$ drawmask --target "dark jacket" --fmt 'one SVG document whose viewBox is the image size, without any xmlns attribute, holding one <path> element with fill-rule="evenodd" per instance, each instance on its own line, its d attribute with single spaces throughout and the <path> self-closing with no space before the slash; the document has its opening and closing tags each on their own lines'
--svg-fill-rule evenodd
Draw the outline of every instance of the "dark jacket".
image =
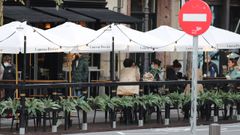
<svg viewBox="0 0 240 135">
<path fill-rule="evenodd" d="M 202 74 L 204 74 L 208 75 L 208 72 L 212 72 L 210 71 L 215 72 L 213 74 L 217 73 L 216 74 L 218 77 L 218 69 L 216 64 L 211 61 L 210 61 L 208 65 L 208 70 L 207 67 L 207 63 L 205 62 L 203 63 L 202 70 Z"/>
<path fill-rule="evenodd" d="M 83 57 L 82 55 L 79 59 L 75 59 L 72 64 L 72 81 L 75 82 L 87 82 L 88 80 L 88 75 L 89 71 L 88 66 L 88 57 L 87 57 L 83 55 Z M 77 61 L 78 61 L 78 65 L 76 66 Z"/>
<path fill-rule="evenodd" d="M 15 67 L 12 65 L 4 66 L 4 65 L 3 63 L 4 70 L 3 74 L 3 78 L 1 79 L 6 80 L 15 80 L 16 78 L 16 74 Z"/>
<path fill-rule="evenodd" d="M 167 66 L 166 73 L 166 80 L 178 80 L 179 79 L 177 75 L 176 71 L 175 71 L 173 66 L 169 66 L 168 68 Z"/>
</svg>

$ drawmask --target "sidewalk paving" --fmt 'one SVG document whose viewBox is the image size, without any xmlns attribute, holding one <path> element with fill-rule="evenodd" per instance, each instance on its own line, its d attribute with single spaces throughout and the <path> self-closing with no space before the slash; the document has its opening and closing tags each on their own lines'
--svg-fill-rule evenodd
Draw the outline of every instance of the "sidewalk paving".
<svg viewBox="0 0 240 135">
<path fill-rule="evenodd" d="M 187 127 L 177 127 L 165 128 L 147 129 L 130 130 L 120 131 L 116 131 L 102 132 L 88 133 L 70 134 L 66 134 L 69 135 L 177 135 L 192 135 L 191 131 L 189 126 Z M 235 123 L 237 124 L 224 124 L 220 125 L 221 127 L 221 135 L 239 135 L 240 133 L 240 123 Z M 209 126 L 204 126 L 202 125 L 197 127 L 196 132 L 197 135 L 209 135 Z"/>
<path fill-rule="evenodd" d="M 123 123 L 120 123 L 119 120 L 120 115 L 118 115 L 117 124 L 117 125 L 116 129 L 113 129 L 110 122 L 105 123 L 105 112 L 99 111 L 97 112 L 96 117 L 96 123 L 93 123 L 93 117 L 94 113 L 93 111 L 89 113 L 88 114 L 88 130 L 84 131 L 79 128 L 78 121 L 76 113 L 71 113 L 75 116 L 70 118 L 73 120 L 73 124 L 71 128 L 67 130 L 64 130 L 64 121 L 62 118 L 61 123 L 62 123 L 58 128 L 58 132 L 54 134 L 72 134 L 76 133 L 80 134 L 87 133 L 86 135 L 92 135 L 97 134 L 101 135 L 101 132 L 103 132 L 103 135 L 106 133 L 106 135 L 116 134 L 116 135 L 120 134 L 124 135 L 129 133 L 137 135 L 139 132 L 143 135 L 146 135 L 142 133 L 141 132 L 142 131 L 146 131 L 146 134 L 153 135 L 157 132 L 163 133 L 167 133 L 168 129 L 170 129 L 170 131 L 178 131 L 182 128 L 176 128 L 182 126 L 185 131 L 187 127 L 183 127 L 183 126 L 189 126 L 189 121 L 181 119 L 183 118 L 182 114 L 180 114 L 180 120 L 178 120 L 177 110 L 171 110 L 171 112 L 170 125 L 166 126 L 163 125 L 163 123 L 157 123 L 156 118 L 156 113 L 153 113 L 151 119 L 146 122 L 143 127 L 138 127 L 137 123 L 131 123 L 127 125 Z M 49 124 L 49 121 L 47 121 L 47 128 L 46 132 L 43 132 L 43 127 L 38 127 L 36 131 L 34 130 L 33 125 L 33 120 L 29 120 L 29 126 L 26 130 L 26 134 L 32 135 L 32 134 L 36 135 L 51 134 L 51 128 Z M 3 118 L 2 117 L 1 122 L 0 134 L 17 134 L 18 132 L 19 131 L 15 129 L 15 123 L 12 131 L 10 131 L 11 119 L 7 119 Z M 211 124 L 212 120 L 207 122 L 204 120 L 199 120 L 198 123 L 204 125 Z M 229 120 L 227 121 L 223 120 L 218 121 L 221 123 L 229 123 L 238 122 L 235 120 Z M 200 133 L 204 129 L 205 131 L 205 128 L 200 128 Z M 162 113 L 162 118 L 164 121 L 164 113 Z M 137 133 L 134 133 L 134 130 L 129 130 L 131 129 L 135 129 Z M 186 134 L 177 134 L 180 135 L 188 135 Z M 81 123 L 82 121 L 82 114 L 81 116 Z M 112 131 L 110 132 L 105 132 L 107 131 Z M 170 127 L 174 127 L 175 128 L 170 128 Z M 149 134 L 150 132 L 151 130 L 151 134 Z"/>
</svg>

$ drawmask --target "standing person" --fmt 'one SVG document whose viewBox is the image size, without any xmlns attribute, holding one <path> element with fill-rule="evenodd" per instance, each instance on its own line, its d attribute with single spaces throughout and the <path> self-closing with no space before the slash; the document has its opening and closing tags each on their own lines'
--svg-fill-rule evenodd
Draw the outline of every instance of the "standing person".
<svg viewBox="0 0 240 135">
<path fill-rule="evenodd" d="M 72 63 L 72 80 L 74 83 L 79 82 L 88 82 L 88 74 L 89 72 L 88 65 L 89 67 L 88 58 L 87 54 L 75 54 L 75 57 Z M 81 94 L 81 90 L 84 88 L 82 87 L 75 87 L 74 91 L 74 95 L 76 96 L 80 96 Z"/>
<path fill-rule="evenodd" d="M 140 80 L 140 75 L 139 71 L 134 65 L 134 63 L 132 59 L 126 58 L 123 63 L 124 67 L 120 72 L 120 76 L 119 78 L 120 82 L 136 82 Z M 134 95 L 138 95 L 139 93 L 139 86 L 137 85 L 132 86 L 128 85 L 129 86 L 118 86 L 117 91 L 117 95 L 126 96 Z"/>
<path fill-rule="evenodd" d="M 2 65 L 4 69 L 3 75 L 2 78 L 4 80 L 15 80 L 16 78 L 16 74 L 15 67 L 12 63 L 12 59 L 10 55 L 7 55 L 3 57 L 3 61 Z M 5 99 L 12 98 L 13 100 L 14 96 L 15 90 L 13 89 L 5 89 Z"/>
<path fill-rule="evenodd" d="M 213 62 L 211 60 L 211 56 L 208 56 L 204 63 L 203 62 L 202 68 L 202 72 L 205 78 L 206 77 L 208 76 L 209 77 L 214 77 L 218 76 L 218 70 L 217 65 Z"/>
</svg>

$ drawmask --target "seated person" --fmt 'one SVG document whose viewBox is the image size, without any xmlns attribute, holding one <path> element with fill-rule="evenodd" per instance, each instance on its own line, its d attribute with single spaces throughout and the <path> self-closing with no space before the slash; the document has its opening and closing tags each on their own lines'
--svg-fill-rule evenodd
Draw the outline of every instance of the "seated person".
<svg viewBox="0 0 240 135">
<path fill-rule="evenodd" d="M 235 53 L 230 53 L 232 54 L 228 55 L 229 60 L 228 61 L 228 69 L 229 69 L 226 75 L 226 78 L 229 79 L 235 79 L 240 78 L 240 68 L 237 64 L 237 62 L 239 57 L 240 56 Z"/>
<path fill-rule="evenodd" d="M 211 60 L 211 56 L 208 56 L 202 66 L 202 72 L 205 78 L 206 77 L 216 77 L 218 74 L 218 70 L 217 65 L 213 62 Z"/>
<path fill-rule="evenodd" d="M 151 67 L 150 72 L 153 76 L 154 77 L 154 81 L 157 81 L 164 80 L 164 71 L 162 67 L 160 67 L 161 63 L 161 61 L 157 59 L 155 59 L 152 63 Z"/>
<path fill-rule="evenodd" d="M 149 72 L 152 76 L 152 81 L 159 81 L 164 80 L 164 71 L 162 67 L 160 67 L 161 63 L 161 61 L 157 59 L 153 60 L 150 71 Z M 152 84 L 149 88 L 150 90 L 144 93 L 148 94 L 147 93 L 149 92 L 158 93 L 158 90 L 160 86 L 152 86 Z"/>
<path fill-rule="evenodd" d="M 136 82 L 140 80 L 140 74 L 138 68 L 135 67 L 133 63 L 133 60 L 128 58 L 126 58 L 123 63 L 124 67 L 120 72 L 120 74 L 119 81 L 122 82 Z M 118 86 L 117 89 L 117 95 L 126 96 L 134 95 L 138 95 L 139 93 L 139 87 L 138 85 L 134 85 L 134 86 L 129 85 L 127 86 Z"/>
<path fill-rule="evenodd" d="M 180 71 L 178 70 L 180 70 L 182 66 L 181 63 L 180 64 L 178 60 L 174 60 L 173 63 L 173 65 L 172 65 L 168 67 L 167 66 L 166 73 L 166 80 L 176 80 L 183 79 L 182 74 L 178 72 Z M 183 90 L 184 88 L 184 86 L 180 85 L 169 85 L 168 88 L 169 88 L 169 92 L 171 93 L 176 91 Z"/>
<path fill-rule="evenodd" d="M 238 59 L 239 59 L 239 55 L 235 53 L 232 53 L 227 56 L 228 58 L 228 69 L 229 69 L 226 75 L 226 78 L 230 80 L 239 79 L 240 77 L 240 68 L 237 63 Z M 233 103 L 231 102 L 225 101 L 224 104 L 224 119 L 227 119 L 232 117 L 233 113 Z M 238 86 L 239 88 L 239 84 L 228 84 L 226 88 L 228 92 L 229 91 L 233 91 L 237 92 L 239 91 Z M 230 106 L 228 110 L 227 106 Z M 228 113 L 229 115 L 229 116 L 227 115 Z"/>
</svg>

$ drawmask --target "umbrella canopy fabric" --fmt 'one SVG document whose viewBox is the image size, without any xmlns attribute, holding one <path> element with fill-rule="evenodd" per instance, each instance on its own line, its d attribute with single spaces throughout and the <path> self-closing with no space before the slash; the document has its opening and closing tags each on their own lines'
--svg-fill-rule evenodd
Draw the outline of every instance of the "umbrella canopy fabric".
<svg viewBox="0 0 240 135">
<path fill-rule="evenodd" d="M 4 25 L 0 27 L 0 53 L 11 53 L 16 54 L 22 52 L 23 54 L 24 50 L 24 36 L 26 36 L 26 52 L 29 53 L 39 53 L 56 52 L 60 52 L 62 51 L 61 46 L 65 44 L 69 44 L 68 42 L 56 37 L 45 31 L 41 29 L 37 28 L 31 26 L 26 24 L 26 22 L 21 22 L 15 21 Z"/>
<path fill-rule="evenodd" d="M 212 26 L 210 26 L 210 27 L 202 36 L 208 41 L 213 44 L 216 44 L 216 48 L 219 49 L 236 49 L 240 48 L 240 35 L 236 33 L 226 30 L 222 29 Z"/>
<path fill-rule="evenodd" d="M 193 38 L 192 36 L 187 34 L 184 32 L 168 26 L 167 26 L 164 25 L 157 28 L 147 32 L 145 33 L 156 37 L 163 38 L 168 44 L 164 47 L 169 48 L 165 50 L 167 51 L 170 50 L 181 52 L 192 51 L 193 47 Z M 208 43 L 204 38 L 200 36 L 199 39 L 198 51 L 212 51 L 216 50 L 213 46 Z M 155 50 L 158 51 L 158 50 L 159 49 Z"/>
<path fill-rule="evenodd" d="M 183 37 L 176 41 L 177 46 L 176 44 L 175 49 L 175 50 L 179 52 L 189 52 L 193 51 L 193 36 L 190 35 L 186 33 L 183 36 Z M 208 52 L 213 51 L 217 51 L 216 45 L 215 42 L 210 42 L 207 40 L 201 35 L 198 38 L 198 51 L 206 51 Z"/>
<path fill-rule="evenodd" d="M 73 52 L 73 51 L 80 52 L 87 52 L 92 50 L 86 45 L 93 39 L 93 37 L 96 33 L 96 31 L 92 29 L 84 27 L 80 25 L 70 22 L 66 22 L 62 24 L 48 30 L 47 31 L 52 34 L 61 38 L 62 39 L 66 40 L 72 44 L 67 44 L 62 46 L 64 50 L 70 51 Z"/>
<path fill-rule="evenodd" d="M 129 52 L 153 52 L 158 48 L 160 52 L 161 50 L 160 48 L 166 44 L 168 43 L 160 38 L 156 38 L 150 35 L 147 35 L 143 32 L 138 31 L 127 27 L 121 24 L 112 24 L 104 27 L 98 30 L 97 29 L 97 34 L 96 34 L 94 39 L 87 45 L 91 48 L 101 49 L 107 51 L 111 51 L 112 49 L 112 44 L 114 44 L 114 51 Z M 169 51 L 167 50 L 163 50 L 162 48 L 162 51 Z M 114 40 L 113 42 L 113 38 L 114 36 Z"/>
</svg>

